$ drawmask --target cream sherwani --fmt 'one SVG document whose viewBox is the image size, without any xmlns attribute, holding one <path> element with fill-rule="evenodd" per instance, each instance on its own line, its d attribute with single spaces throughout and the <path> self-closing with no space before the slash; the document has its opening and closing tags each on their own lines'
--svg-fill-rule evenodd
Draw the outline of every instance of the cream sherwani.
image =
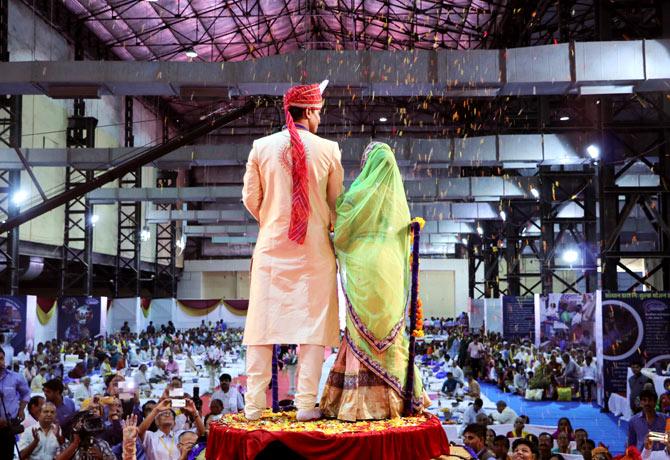
<svg viewBox="0 0 670 460">
<path fill-rule="evenodd" d="M 337 143 L 323 139 L 301 128 L 299 132 L 306 149 L 309 178 L 309 193 L 311 210 L 305 244 L 300 245 L 288 239 L 292 192 L 291 159 L 288 130 L 282 131 L 255 141 L 248 160 L 244 181 L 243 200 L 247 209 L 259 222 L 260 227 L 252 263 L 249 305 L 243 343 L 247 345 L 282 344 L 306 344 L 337 346 L 339 342 L 338 312 L 335 256 L 329 237 L 329 228 L 334 219 L 335 202 L 342 189 L 343 172 Z"/>
<path fill-rule="evenodd" d="M 336 201 L 342 189 L 343 173 L 339 148 L 337 143 L 323 139 L 305 130 L 298 130 L 306 150 L 309 179 L 310 214 L 305 242 L 300 245 L 288 239 L 291 210 L 292 185 L 290 139 L 286 130 L 255 141 L 249 156 L 244 179 L 243 198 L 244 205 L 259 223 L 259 232 L 252 261 L 249 306 L 246 321 L 243 343 L 249 346 L 247 357 L 248 391 L 245 410 L 247 415 L 257 413 L 265 407 L 265 390 L 270 380 L 271 358 L 271 344 L 299 344 L 299 379 L 295 405 L 300 409 L 314 408 L 323 359 L 323 346 L 336 346 L 339 342 L 339 331 L 335 255 L 329 236 L 329 226 L 334 222 Z"/>
</svg>

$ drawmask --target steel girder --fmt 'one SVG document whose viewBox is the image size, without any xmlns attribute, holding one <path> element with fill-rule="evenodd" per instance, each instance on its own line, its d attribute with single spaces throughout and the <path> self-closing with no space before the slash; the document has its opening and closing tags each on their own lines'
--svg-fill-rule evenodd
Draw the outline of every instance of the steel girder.
<svg viewBox="0 0 670 460">
<path fill-rule="evenodd" d="M 538 200 L 512 200 L 501 200 L 500 210 L 506 213 L 506 219 L 501 224 L 504 241 L 504 248 L 502 252 L 502 259 L 505 264 L 505 277 L 500 278 L 501 285 L 500 289 L 503 294 L 513 296 L 525 296 L 534 294 L 541 283 L 540 262 L 541 258 L 540 229 L 539 225 L 540 217 L 540 204 Z M 524 267 L 524 262 L 535 259 L 538 263 L 538 272 L 528 271 Z M 538 191 L 542 188 L 538 187 Z"/>
<path fill-rule="evenodd" d="M 11 295 L 17 295 L 19 287 L 19 229 L 15 228 L 6 233 L 0 234 L 0 271 L 4 272 L 2 278 L 2 292 Z M 19 148 L 21 143 L 22 109 L 22 97 L 18 95 L 0 95 L 0 143 L 12 148 Z M 11 196 L 20 189 L 20 171 L 0 169 L 0 214 L 4 219 L 15 215 L 20 211 Z M 8 42 L 9 0 L 0 0 L 0 62 L 9 62 Z"/>
<path fill-rule="evenodd" d="M 85 196 L 79 196 L 65 203 L 65 215 L 64 236 L 60 272 L 59 295 L 92 295 L 94 274 L 92 261 L 93 245 L 93 209 Z M 85 116 L 85 103 L 83 99 L 75 99 L 73 116 L 68 118 L 68 125 L 66 139 L 67 146 L 73 148 L 92 148 L 95 144 L 95 131 L 97 124 L 97 118 Z M 65 187 L 66 192 L 93 179 L 94 171 L 67 167 Z"/>
<path fill-rule="evenodd" d="M 596 204 L 596 195 L 597 183 L 593 166 L 584 166 L 576 171 L 567 171 L 562 168 L 540 167 L 540 178 L 543 188 L 541 194 L 542 258 L 542 266 L 541 270 L 543 294 L 557 291 L 582 293 L 594 291 L 597 287 L 597 255 L 595 226 L 597 225 Z M 577 260 L 561 262 L 564 254 L 557 253 L 559 247 L 566 251 L 574 251 Z M 567 206 L 572 206 L 579 210 L 576 214 L 582 215 L 565 217 L 561 213 Z M 570 281 L 560 272 L 569 271 L 575 273 L 575 281 Z M 561 285 L 554 285 L 555 280 L 559 281 Z"/>
<path fill-rule="evenodd" d="M 165 222 L 157 222 L 156 228 L 155 267 L 153 293 L 154 297 L 176 297 L 177 284 L 176 251 L 177 222 L 172 220 Z M 157 187 L 168 188 L 172 188 L 177 186 L 177 171 L 160 171 L 156 183 Z M 169 203 L 158 203 L 156 206 L 156 211 L 170 211 L 174 209 L 176 205 Z"/>
<path fill-rule="evenodd" d="M 140 237 L 142 226 L 141 203 L 133 201 L 119 201 L 117 208 L 117 251 L 114 281 L 114 297 L 128 296 L 141 297 L 141 241 Z M 124 117 L 124 147 L 134 147 L 133 122 L 133 98 L 127 95 L 124 99 L 125 112 Z M 142 186 L 142 176 L 141 167 L 128 173 L 118 180 L 119 189 L 136 189 Z"/>
<path fill-rule="evenodd" d="M 654 135 L 645 138 L 609 131 L 603 132 L 604 158 L 600 168 L 600 199 L 602 278 L 602 289 L 610 291 L 625 289 L 632 291 L 643 287 L 653 290 L 670 290 L 670 153 L 668 147 L 670 132 L 660 128 Z M 633 164 L 641 161 L 647 165 L 650 171 L 658 177 L 658 185 L 642 187 L 621 186 L 618 180 Z M 622 239 L 622 231 L 634 214 L 644 216 L 642 224 L 648 233 L 653 233 L 650 244 L 642 245 L 634 232 L 629 242 Z M 629 269 L 622 259 L 643 258 L 646 265 L 646 273 L 636 273 Z M 619 270 L 623 270 L 630 281 L 628 286 L 619 286 Z M 610 111 L 612 107 L 603 107 L 604 116 Z"/>
</svg>

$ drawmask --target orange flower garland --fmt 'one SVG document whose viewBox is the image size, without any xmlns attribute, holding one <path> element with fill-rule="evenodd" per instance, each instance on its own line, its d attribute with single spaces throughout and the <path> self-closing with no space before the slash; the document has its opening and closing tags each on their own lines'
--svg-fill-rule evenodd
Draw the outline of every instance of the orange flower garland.
<svg viewBox="0 0 670 460">
<path fill-rule="evenodd" d="M 417 300 L 416 318 L 415 329 L 411 332 L 412 336 L 417 337 L 424 337 L 423 322 L 424 318 L 423 309 L 423 305 L 422 301 L 420 297 L 418 297 Z M 412 223 L 418 223 L 421 230 L 425 227 L 425 221 L 422 217 L 417 217 L 412 220 Z M 410 244 L 413 244 L 414 235 L 413 233 L 410 233 Z M 410 252 L 410 266 L 413 261 L 413 256 Z M 417 276 L 417 291 L 420 287 L 419 281 Z"/>
</svg>

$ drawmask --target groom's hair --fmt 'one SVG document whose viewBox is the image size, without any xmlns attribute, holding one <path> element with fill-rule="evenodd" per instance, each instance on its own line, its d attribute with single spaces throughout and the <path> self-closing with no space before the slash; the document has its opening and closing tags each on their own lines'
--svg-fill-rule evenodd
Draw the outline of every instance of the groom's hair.
<svg viewBox="0 0 670 460">
<path fill-rule="evenodd" d="M 289 113 L 295 122 L 296 119 L 297 120 L 305 118 L 305 109 L 303 108 L 292 106 L 288 108 Z"/>
</svg>

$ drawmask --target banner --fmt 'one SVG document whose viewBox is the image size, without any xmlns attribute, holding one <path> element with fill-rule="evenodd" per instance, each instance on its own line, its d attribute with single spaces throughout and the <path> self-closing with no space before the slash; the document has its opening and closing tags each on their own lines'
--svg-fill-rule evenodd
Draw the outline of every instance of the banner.
<svg viewBox="0 0 670 460">
<path fill-rule="evenodd" d="M 97 336 L 101 331 L 101 298 L 81 296 L 83 297 L 63 297 L 59 299 L 58 308 L 58 316 L 57 339 L 64 340 L 72 341 L 91 338 Z"/>
<path fill-rule="evenodd" d="M 0 334 L 4 335 L 5 343 L 9 343 L 14 349 L 15 354 L 23 350 L 26 345 L 27 305 L 27 300 L 26 296 L 0 296 Z"/>
<path fill-rule="evenodd" d="M 545 348 L 559 348 L 563 350 L 576 345 L 593 352 L 595 357 L 596 347 L 595 334 L 596 294 L 581 294 L 553 293 L 546 296 L 540 297 L 539 314 L 540 335 L 536 339 L 536 345 Z"/>
<path fill-rule="evenodd" d="M 535 301 L 534 297 L 526 297 L 502 296 L 502 303 L 503 337 L 507 339 L 529 339 L 534 342 L 535 332 Z"/>
<path fill-rule="evenodd" d="M 498 297 L 497 299 L 484 299 L 485 305 L 484 326 L 487 333 L 496 333 L 503 334 L 503 324 L 502 301 Z"/>
<path fill-rule="evenodd" d="M 627 394 L 627 368 L 635 361 L 642 361 L 645 367 L 653 367 L 665 369 L 670 361 L 670 292 L 632 292 L 612 293 L 602 292 L 602 344 L 604 387 L 606 399 L 612 393 Z"/>
<path fill-rule="evenodd" d="M 484 324 L 486 299 L 469 299 L 469 329 L 479 330 Z"/>
</svg>

